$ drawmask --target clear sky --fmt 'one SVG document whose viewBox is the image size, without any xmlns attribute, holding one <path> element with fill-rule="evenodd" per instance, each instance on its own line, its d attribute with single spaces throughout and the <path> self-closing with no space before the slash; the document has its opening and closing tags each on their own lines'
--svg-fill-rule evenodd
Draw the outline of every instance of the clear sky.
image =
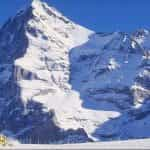
<svg viewBox="0 0 150 150">
<path fill-rule="evenodd" d="M 135 30 L 139 28 L 144 28 L 149 29 L 150 27 L 150 0 L 44 0 L 46 1 L 51 5 L 55 7 L 59 10 L 66 16 L 76 22 L 93 30 L 101 32 L 107 31 L 105 32 L 119 31 L 123 31 L 130 32 Z M 26 5 L 30 0 L 0 0 L 0 25 L 2 25 L 7 19 L 9 17 L 15 14 L 18 10 Z"/>
</svg>

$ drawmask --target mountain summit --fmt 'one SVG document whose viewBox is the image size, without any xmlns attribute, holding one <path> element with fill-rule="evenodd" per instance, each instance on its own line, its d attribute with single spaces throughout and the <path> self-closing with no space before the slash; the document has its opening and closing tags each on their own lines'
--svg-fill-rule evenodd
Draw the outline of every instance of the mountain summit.
<svg viewBox="0 0 150 150">
<path fill-rule="evenodd" d="M 137 31 L 130 35 L 122 32 L 106 33 L 96 33 L 73 22 L 64 16 L 54 8 L 39 0 L 33 0 L 30 6 L 26 9 L 21 11 L 14 17 L 9 19 L 0 30 L 0 119 L 1 123 L 0 128 L 1 133 L 18 140 L 23 143 L 50 143 L 54 142 L 71 143 L 76 143 L 97 140 L 107 140 L 124 139 L 146 137 L 150 137 L 150 132 L 148 124 L 149 118 L 149 107 L 150 89 L 149 85 L 150 77 L 149 69 L 150 65 L 149 61 L 150 55 L 149 51 L 150 47 L 150 35 L 149 31 Z M 141 130 L 147 127 L 147 131 Z M 135 132 L 140 129 L 141 132 Z"/>
</svg>

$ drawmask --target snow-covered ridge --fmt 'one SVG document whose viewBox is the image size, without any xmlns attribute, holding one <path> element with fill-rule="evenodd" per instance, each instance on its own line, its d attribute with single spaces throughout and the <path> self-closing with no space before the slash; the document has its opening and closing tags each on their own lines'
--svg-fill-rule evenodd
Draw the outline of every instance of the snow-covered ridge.
<svg viewBox="0 0 150 150">
<path fill-rule="evenodd" d="M 55 9 L 49 6 L 45 3 L 38 0 L 34 0 L 28 8 L 22 11 L 4 25 L 0 31 L 0 87 L 1 113 L 0 117 L 2 124 L 2 132 L 7 133 L 14 138 L 27 142 L 29 137 L 33 143 L 38 141 L 47 143 L 54 142 L 82 142 L 89 141 L 89 137 L 94 140 L 126 139 L 131 138 L 149 137 L 150 133 L 142 131 L 139 134 L 131 131 L 146 127 L 149 132 L 149 127 L 146 125 L 149 119 L 148 102 L 150 95 L 149 83 L 150 79 L 149 66 L 149 51 L 150 45 L 148 45 L 150 36 L 149 31 L 145 30 L 143 32 L 138 31 L 130 35 L 122 32 L 116 32 L 108 34 L 96 33 L 77 24 L 71 21 Z M 141 117 L 140 121 L 135 120 L 141 115 L 146 117 Z M 135 127 L 136 123 L 140 126 Z M 5 94 L 6 90 L 10 91 Z M 37 137 L 35 140 L 33 137 Z"/>
</svg>

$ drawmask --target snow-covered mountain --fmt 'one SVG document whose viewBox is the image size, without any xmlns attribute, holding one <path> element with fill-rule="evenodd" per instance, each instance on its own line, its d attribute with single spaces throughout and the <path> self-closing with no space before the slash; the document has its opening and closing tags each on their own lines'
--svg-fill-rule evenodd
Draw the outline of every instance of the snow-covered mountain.
<svg viewBox="0 0 150 150">
<path fill-rule="evenodd" d="M 14 17 L 8 20 L 0 30 L 0 123 L 0 129 L 1 133 L 25 143 L 48 143 L 55 142 L 70 143 L 85 142 L 93 140 L 103 140 L 122 139 L 150 137 L 150 128 L 149 124 L 150 116 L 149 106 L 150 94 L 150 32 L 142 29 L 130 34 L 121 32 L 107 33 L 97 33 L 76 24 L 64 16 L 54 8 L 39 0 L 33 0 L 30 6 L 20 12 Z"/>
</svg>

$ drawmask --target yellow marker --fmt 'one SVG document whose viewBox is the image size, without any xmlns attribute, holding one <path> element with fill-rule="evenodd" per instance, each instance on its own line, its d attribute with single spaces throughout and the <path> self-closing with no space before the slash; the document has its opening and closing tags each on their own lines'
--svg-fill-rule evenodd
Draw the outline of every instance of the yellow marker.
<svg viewBox="0 0 150 150">
<path fill-rule="evenodd" d="M 5 146 L 7 142 L 7 140 L 6 136 L 0 135 L 0 145 L 1 145 Z"/>
</svg>

